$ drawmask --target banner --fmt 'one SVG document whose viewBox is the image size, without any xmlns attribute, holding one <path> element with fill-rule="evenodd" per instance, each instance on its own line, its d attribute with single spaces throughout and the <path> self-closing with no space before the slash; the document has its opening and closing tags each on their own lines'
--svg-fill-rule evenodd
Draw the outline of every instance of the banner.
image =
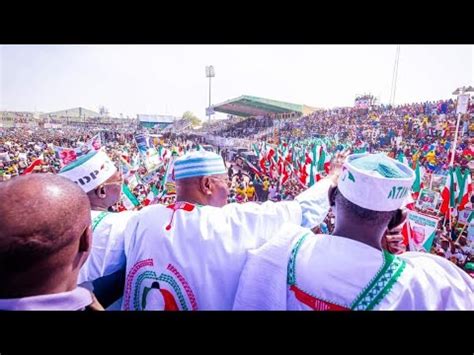
<svg viewBox="0 0 474 355">
<path fill-rule="evenodd" d="M 160 165 L 162 165 L 161 160 L 161 158 L 155 148 L 149 148 L 146 152 L 144 157 L 143 158 L 146 169 L 150 172 L 155 170 L 159 168 Z"/>
<path fill-rule="evenodd" d="M 463 224 L 467 224 L 467 220 L 473 210 L 471 209 L 464 209 L 466 210 L 458 211 L 459 215 L 458 216 L 458 223 Z"/>
<path fill-rule="evenodd" d="M 141 178 L 142 182 L 144 182 L 146 184 L 150 184 L 158 175 L 158 171 L 155 170 L 150 173 L 149 173 Z"/>
<path fill-rule="evenodd" d="M 76 160 L 79 156 L 83 155 L 81 148 L 76 148 L 74 149 L 72 148 L 54 147 L 55 154 L 58 159 L 59 159 L 61 163 L 61 167 L 62 167 Z"/>
<path fill-rule="evenodd" d="M 470 242 L 474 243 L 474 224 L 470 223 L 472 224 L 469 224 L 467 231 L 467 238 Z"/>
<path fill-rule="evenodd" d="M 136 134 L 135 137 L 134 136 L 137 146 L 137 147 L 140 153 L 145 154 L 147 154 L 146 153 L 150 147 L 148 145 L 149 142 L 146 135 L 144 134 Z"/>
<path fill-rule="evenodd" d="M 134 174 L 133 174 L 129 177 L 128 178 L 128 187 L 133 191 L 135 188 L 139 183 L 139 179 L 136 173 Z"/>
<path fill-rule="evenodd" d="M 133 209 L 140 204 L 136 197 L 134 195 L 126 184 L 122 184 L 122 202 L 125 207 L 128 211 Z"/>
<path fill-rule="evenodd" d="M 436 233 L 438 222 L 438 218 L 429 217 L 413 211 L 410 211 L 408 214 L 407 221 L 409 245 L 410 251 L 417 251 L 430 252 Z"/>
<path fill-rule="evenodd" d="M 169 194 L 175 194 L 176 192 L 176 185 L 174 177 L 174 163 L 177 158 L 178 158 L 177 154 L 173 153 L 171 157 L 162 180 L 162 186 L 164 186 L 164 191 L 166 191 L 168 195 Z"/>
<path fill-rule="evenodd" d="M 101 141 L 100 134 L 93 137 L 87 142 L 76 148 L 66 148 L 62 147 L 54 146 L 55 155 L 61 162 L 62 167 L 69 164 L 74 161 L 78 158 L 94 150 L 96 151 L 100 150 L 101 146 L 102 146 Z"/>
<path fill-rule="evenodd" d="M 90 151 L 94 150 L 96 151 L 100 150 L 102 146 L 102 142 L 100 133 L 98 133 L 98 134 L 91 138 L 86 144 L 89 150 Z"/>
<path fill-rule="evenodd" d="M 416 205 L 417 208 L 425 210 L 436 210 L 440 195 L 438 192 L 427 189 L 422 189 L 417 200 Z"/>
<path fill-rule="evenodd" d="M 423 182 L 424 186 L 429 187 L 431 183 L 431 190 L 438 192 L 441 192 L 445 185 L 447 179 L 447 175 L 429 174 L 427 173 L 423 175 Z"/>
<path fill-rule="evenodd" d="M 460 113 L 463 114 L 467 113 L 467 111 L 469 103 L 469 99 L 470 95 L 468 94 L 464 94 L 466 95 L 459 95 L 458 98 L 456 113 Z"/>
</svg>

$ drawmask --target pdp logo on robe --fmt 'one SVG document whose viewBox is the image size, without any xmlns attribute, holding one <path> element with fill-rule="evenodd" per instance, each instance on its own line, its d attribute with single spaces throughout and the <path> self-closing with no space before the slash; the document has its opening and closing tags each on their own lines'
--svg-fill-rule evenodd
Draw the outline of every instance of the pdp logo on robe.
<svg viewBox="0 0 474 355">
<path fill-rule="evenodd" d="M 146 259 L 135 264 L 132 268 L 127 276 L 124 304 L 124 310 L 164 310 L 168 311 L 185 310 L 196 310 L 198 309 L 195 297 L 188 283 L 177 269 L 171 263 L 159 273 L 155 272 L 154 264 L 152 259 Z"/>
</svg>

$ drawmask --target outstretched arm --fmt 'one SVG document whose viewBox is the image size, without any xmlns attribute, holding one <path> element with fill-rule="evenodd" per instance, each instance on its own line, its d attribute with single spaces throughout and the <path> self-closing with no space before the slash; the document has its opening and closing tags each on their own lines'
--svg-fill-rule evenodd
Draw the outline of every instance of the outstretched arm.
<svg viewBox="0 0 474 355">
<path fill-rule="evenodd" d="M 331 186 L 337 185 L 337 181 L 342 170 L 343 164 L 349 154 L 349 151 L 337 153 L 331 164 L 331 169 L 328 175 L 314 185 L 297 196 L 296 196 L 295 200 L 299 202 L 302 212 L 302 221 L 301 226 L 309 228 L 314 228 L 323 222 L 329 210 L 329 204 L 328 193 Z"/>
</svg>

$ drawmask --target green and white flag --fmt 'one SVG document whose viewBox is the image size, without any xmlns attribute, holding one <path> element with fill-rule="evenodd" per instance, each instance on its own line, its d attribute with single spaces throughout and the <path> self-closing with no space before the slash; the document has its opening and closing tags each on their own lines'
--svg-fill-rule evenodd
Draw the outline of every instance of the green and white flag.
<svg viewBox="0 0 474 355">
<path fill-rule="evenodd" d="M 132 210 L 132 209 L 140 204 L 138 200 L 135 196 L 130 190 L 128 186 L 124 183 L 122 186 L 122 202 L 124 206 L 127 210 Z"/>
<path fill-rule="evenodd" d="M 136 173 L 133 173 L 128 179 L 128 186 L 133 190 L 139 184 L 139 180 L 140 180 Z"/>
</svg>

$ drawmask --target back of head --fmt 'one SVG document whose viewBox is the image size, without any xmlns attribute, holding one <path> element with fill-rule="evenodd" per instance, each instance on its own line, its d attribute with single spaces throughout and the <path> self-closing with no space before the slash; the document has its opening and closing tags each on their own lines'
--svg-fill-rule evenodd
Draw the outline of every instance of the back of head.
<svg viewBox="0 0 474 355">
<path fill-rule="evenodd" d="M 217 207 L 221 207 L 226 204 L 229 192 L 228 180 L 228 175 L 222 157 L 215 153 L 204 150 L 190 152 L 177 159 L 174 164 L 174 174 L 176 185 L 177 201 L 184 201 L 206 205 L 211 205 Z"/>
<path fill-rule="evenodd" d="M 93 151 L 79 158 L 61 169 L 60 175 L 76 183 L 84 191 L 88 194 L 92 209 L 106 209 L 119 201 L 120 197 L 122 182 L 122 178 L 120 173 L 104 150 Z"/>
<path fill-rule="evenodd" d="M 343 167 L 343 171 L 339 179 L 337 188 L 332 199 L 336 206 L 337 215 L 336 223 L 342 220 L 355 226 L 365 226 L 382 229 L 386 228 L 390 222 L 395 223 L 396 212 L 400 210 L 406 203 L 411 191 L 411 186 L 414 180 L 414 171 L 407 166 L 382 154 L 353 154 L 348 157 Z"/>
<path fill-rule="evenodd" d="M 42 270 L 45 274 L 41 277 L 53 276 L 56 269 L 65 267 L 70 270 L 77 269 L 82 265 L 72 265 L 78 254 L 80 238 L 90 227 L 90 207 L 88 198 L 81 188 L 66 178 L 57 175 L 47 174 L 34 174 L 18 177 L 0 185 L 0 226 L 0 280 L 11 280 L 19 275 L 23 277 L 31 277 L 30 283 L 41 282 L 41 278 L 34 275 Z"/>
<path fill-rule="evenodd" d="M 81 189 L 87 193 L 93 190 L 111 178 L 117 171 L 117 169 L 107 154 L 102 150 L 91 152 L 81 157 L 64 167 L 58 174 L 76 183 Z"/>
<path fill-rule="evenodd" d="M 342 194 L 337 188 L 335 195 L 335 202 L 339 211 L 343 211 L 345 215 L 352 223 L 360 225 L 375 226 L 373 227 L 387 225 L 394 214 L 392 210 L 392 212 L 388 212 L 376 211 L 364 208 L 358 205 L 353 203 L 342 195 Z"/>
</svg>

